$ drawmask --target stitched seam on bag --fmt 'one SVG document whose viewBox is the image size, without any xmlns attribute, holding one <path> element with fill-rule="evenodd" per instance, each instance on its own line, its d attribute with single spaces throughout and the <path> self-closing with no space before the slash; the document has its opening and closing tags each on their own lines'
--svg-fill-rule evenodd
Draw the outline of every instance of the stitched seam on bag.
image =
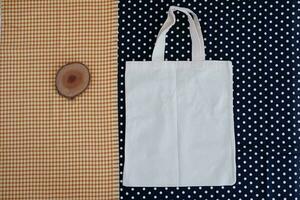
<svg viewBox="0 0 300 200">
<path fill-rule="evenodd" d="M 233 100 L 233 67 L 232 63 L 228 63 L 229 67 L 230 74 L 229 78 L 229 82 L 231 86 L 230 89 L 231 89 L 230 94 L 230 106 L 231 110 L 230 114 L 231 114 L 230 122 L 229 122 L 231 125 L 231 145 L 231 158 L 233 163 L 232 174 L 234 181 L 232 182 L 236 182 L 236 148 L 235 141 L 234 118 Z"/>
</svg>

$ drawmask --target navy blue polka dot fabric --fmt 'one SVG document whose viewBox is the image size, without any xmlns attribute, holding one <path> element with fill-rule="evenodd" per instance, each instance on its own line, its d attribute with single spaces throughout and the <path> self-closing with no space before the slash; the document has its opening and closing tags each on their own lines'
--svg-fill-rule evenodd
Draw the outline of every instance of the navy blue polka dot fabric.
<svg viewBox="0 0 300 200">
<path fill-rule="evenodd" d="M 217 0 L 213 1 L 203 0 L 164 0 L 160 1 L 148 0 L 121 0 L 119 4 L 119 90 L 120 154 L 120 199 L 186 199 L 224 199 L 228 200 L 239 199 L 280 199 L 293 200 L 300 199 L 300 162 L 299 158 L 300 136 L 300 100 L 300 59 L 299 55 L 300 23 L 300 1 L 294 0 L 263 0 L 243 1 Z M 234 186 L 218 187 L 143 188 L 123 187 L 122 182 L 122 175 L 124 159 L 125 113 L 125 61 L 139 60 L 150 60 L 155 40 L 159 30 L 167 16 L 166 12 L 171 5 L 186 7 L 191 9 L 198 15 L 203 32 L 206 51 L 206 60 L 232 60 L 234 67 L 234 103 L 237 173 L 237 181 Z M 191 46 L 187 18 L 177 12 L 178 19 L 176 24 L 168 34 L 167 40 L 166 55 L 166 60 L 191 60 Z"/>
</svg>

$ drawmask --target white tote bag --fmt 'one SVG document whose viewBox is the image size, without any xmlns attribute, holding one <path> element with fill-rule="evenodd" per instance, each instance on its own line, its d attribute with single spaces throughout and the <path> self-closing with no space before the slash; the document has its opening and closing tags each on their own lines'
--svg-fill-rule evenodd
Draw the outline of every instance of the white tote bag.
<svg viewBox="0 0 300 200">
<path fill-rule="evenodd" d="M 171 6 L 168 14 L 168 18 L 159 32 L 153 53 L 152 61 L 136 62 L 127 62 L 125 78 L 126 102 L 125 163 L 123 177 L 123 185 L 138 187 L 206 186 L 234 185 L 236 179 L 235 148 L 233 112 L 232 65 L 230 61 L 205 61 L 204 44 L 200 25 L 197 17 L 190 9 Z M 192 61 L 164 61 L 165 39 L 166 34 L 175 21 L 174 10 L 184 12 L 188 17 L 192 42 Z"/>
</svg>

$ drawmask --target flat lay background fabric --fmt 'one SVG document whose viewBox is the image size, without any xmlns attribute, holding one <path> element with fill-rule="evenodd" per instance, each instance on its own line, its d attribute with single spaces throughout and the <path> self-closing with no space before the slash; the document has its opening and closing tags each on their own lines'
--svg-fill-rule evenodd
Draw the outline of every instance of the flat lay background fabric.
<svg viewBox="0 0 300 200">
<path fill-rule="evenodd" d="M 119 6 L 119 111 L 120 159 L 120 199 L 209 199 L 213 200 L 220 199 L 230 200 L 237 199 L 278 199 L 295 200 L 300 198 L 299 169 L 299 112 L 299 71 L 300 63 L 299 50 L 300 28 L 300 1 L 268 1 L 231 1 L 227 0 L 209 1 L 204 0 L 194 1 L 167 0 L 159 2 L 150 0 L 129 1 L 121 0 Z M 170 5 L 175 5 L 192 9 L 199 17 L 205 39 L 206 53 L 206 59 L 215 60 L 232 60 L 234 77 L 234 106 L 236 141 L 237 171 L 237 181 L 234 186 L 224 187 L 141 187 L 122 187 L 122 176 L 124 156 L 125 116 L 125 87 L 124 83 L 125 61 L 134 61 L 150 60 L 156 36 L 166 17 L 166 13 Z M 186 60 L 190 58 L 191 50 L 190 40 L 187 29 L 188 23 L 186 17 L 182 17 L 168 35 L 167 41 L 166 56 L 168 60 Z"/>
<path fill-rule="evenodd" d="M 113 0 L 100 1 L 94 0 L 75 1 L 71 0 L 42 0 L 38 1 L 28 0 L 2 0 L 2 28 L 0 46 L 0 199 L 106 199 L 119 199 L 119 180 L 117 98 L 117 1 Z M 87 90 L 73 100 L 69 100 L 59 95 L 55 88 L 55 76 L 58 69 L 70 62 L 82 62 L 89 68 L 91 75 L 91 81 Z"/>
</svg>

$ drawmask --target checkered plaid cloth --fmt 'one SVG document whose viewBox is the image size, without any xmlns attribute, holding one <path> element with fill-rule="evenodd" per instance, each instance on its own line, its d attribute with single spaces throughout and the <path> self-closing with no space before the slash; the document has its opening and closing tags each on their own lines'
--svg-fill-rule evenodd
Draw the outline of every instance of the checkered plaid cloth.
<svg viewBox="0 0 300 200">
<path fill-rule="evenodd" d="M 0 199 L 101 199 L 105 200 L 118 199 L 119 183 L 117 93 L 117 1 L 112 0 L 2 0 L 2 28 L 0 46 Z M 87 90 L 73 100 L 68 100 L 57 93 L 55 86 L 55 75 L 59 68 L 70 62 L 81 62 L 89 68 L 91 75 L 91 81 Z"/>
</svg>

